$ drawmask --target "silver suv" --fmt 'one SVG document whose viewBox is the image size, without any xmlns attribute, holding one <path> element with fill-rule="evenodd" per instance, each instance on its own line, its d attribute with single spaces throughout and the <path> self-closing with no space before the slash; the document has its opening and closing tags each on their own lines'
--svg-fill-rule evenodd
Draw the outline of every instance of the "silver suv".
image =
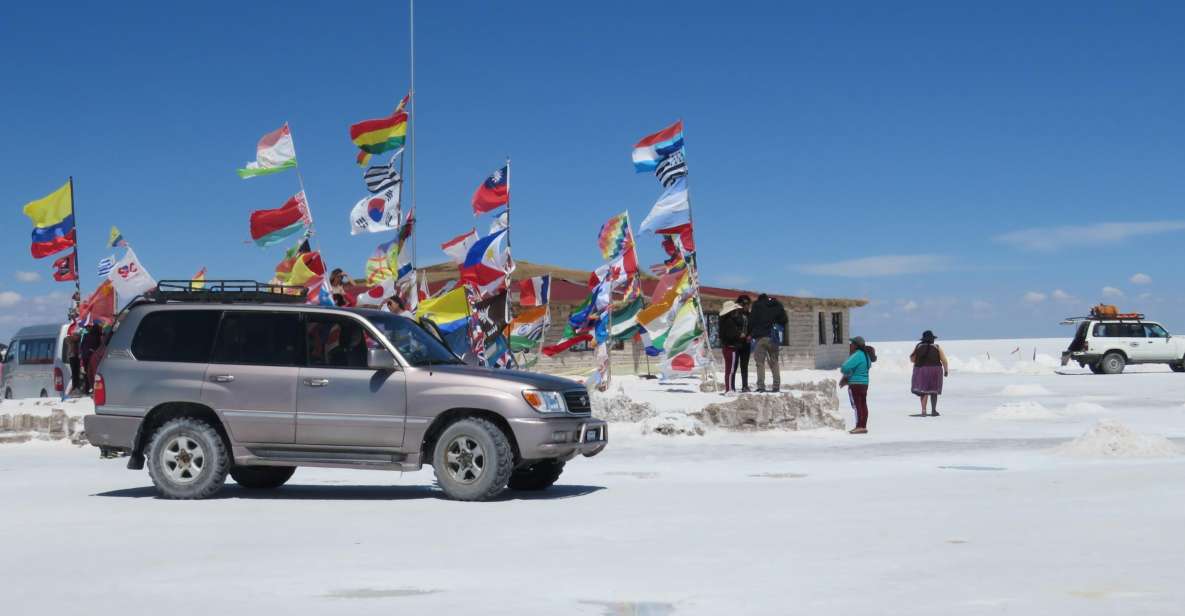
<svg viewBox="0 0 1185 616">
<path fill-rule="evenodd" d="M 599 454 L 607 445 L 606 423 L 592 418 L 587 390 L 574 381 L 540 374 L 465 366 L 442 342 L 433 327 L 385 312 L 269 303 L 159 300 L 132 304 L 107 346 L 95 383 L 96 414 L 85 417 L 86 438 L 106 456 L 128 454 L 128 469 L 147 468 L 157 490 L 164 498 L 195 499 L 210 497 L 221 489 L 228 474 L 244 489 L 269 489 L 284 485 L 298 466 L 309 466 L 416 471 L 431 463 L 439 486 L 448 497 L 459 500 L 489 500 L 507 488 L 538 491 L 555 483 L 570 458 Z"/>
</svg>

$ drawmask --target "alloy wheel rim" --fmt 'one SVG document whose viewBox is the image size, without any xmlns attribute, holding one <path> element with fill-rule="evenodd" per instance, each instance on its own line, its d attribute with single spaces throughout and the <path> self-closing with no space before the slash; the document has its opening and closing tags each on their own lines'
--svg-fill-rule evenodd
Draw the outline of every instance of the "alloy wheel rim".
<svg viewBox="0 0 1185 616">
<path fill-rule="evenodd" d="M 461 435 L 451 440 L 445 450 L 446 464 L 446 469 L 451 479 L 464 484 L 471 484 L 479 480 L 484 472 L 486 458 L 484 450 L 476 440 L 467 435 Z"/>
<path fill-rule="evenodd" d="M 187 435 L 178 435 L 170 439 L 160 454 L 161 465 L 170 481 L 182 485 L 194 482 L 202 473 L 205 467 L 205 458 L 204 451 L 199 443 Z"/>
</svg>

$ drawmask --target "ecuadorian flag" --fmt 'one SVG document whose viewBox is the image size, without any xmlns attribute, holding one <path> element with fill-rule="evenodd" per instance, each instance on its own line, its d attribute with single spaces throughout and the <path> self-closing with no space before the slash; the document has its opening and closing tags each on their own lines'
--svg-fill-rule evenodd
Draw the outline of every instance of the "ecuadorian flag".
<svg viewBox="0 0 1185 616">
<path fill-rule="evenodd" d="M 33 222 L 31 253 L 34 258 L 42 258 L 52 255 L 75 245 L 75 228 L 72 198 L 72 184 L 68 182 L 63 186 L 44 198 L 30 202 L 24 206 L 23 211 Z"/>
</svg>

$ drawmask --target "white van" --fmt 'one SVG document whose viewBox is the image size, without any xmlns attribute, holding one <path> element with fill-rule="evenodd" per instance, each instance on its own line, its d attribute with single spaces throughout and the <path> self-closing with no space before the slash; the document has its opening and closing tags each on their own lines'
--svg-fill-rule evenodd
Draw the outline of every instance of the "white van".
<svg viewBox="0 0 1185 616">
<path fill-rule="evenodd" d="M 5 354 L 0 385 L 0 391 L 5 399 L 43 397 L 64 397 L 71 381 L 71 371 L 66 351 L 66 340 L 69 324 L 48 324 L 22 328 L 15 334 Z"/>
</svg>

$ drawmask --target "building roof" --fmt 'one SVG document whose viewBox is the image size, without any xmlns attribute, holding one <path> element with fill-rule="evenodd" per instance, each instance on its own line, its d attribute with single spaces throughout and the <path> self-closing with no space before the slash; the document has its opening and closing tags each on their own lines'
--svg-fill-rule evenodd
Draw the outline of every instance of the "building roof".
<svg viewBox="0 0 1185 616">
<path fill-rule="evenodd" d="M 513 281 L 550 274 L 552 278 L 550 290 L 551 302 L 557 304 L 577 304 L 588 296 L 588 281 L 592 274 L 590 270 L 583 270 L 516 260 L 516 268 L 511 277 Z M 780 294 L 764 291 L 787 306 L 812 306 L 825 305 L 849 308 L 865 306 L 868 302 L 863 299 L 806 297 Z M 437 292 L 446 282 L 458 278 L 458 267 L 453 263 L 447 262 L 432 265 L 420 269 L 428 281 L 430 292 Z M 735 300 L 739 295 L 746 294 L 755 299 L 763 290 L 759 291 L 701 285 L 700 294 L 706 300 Z M 652 295 L 658 283 L 658 278 L 643 271 L 641 275 L 643 292 L 648 296 Z"/>
</svg>

